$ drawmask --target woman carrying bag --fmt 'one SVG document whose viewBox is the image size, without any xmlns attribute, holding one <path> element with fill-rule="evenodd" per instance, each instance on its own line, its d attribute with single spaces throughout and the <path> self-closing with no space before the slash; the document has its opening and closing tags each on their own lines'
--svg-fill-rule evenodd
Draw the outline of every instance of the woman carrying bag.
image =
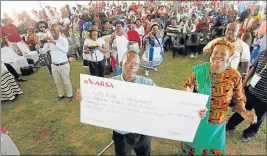
<svg viewBox="0 0 267 156">
<path fill-rule="evenodd" d="M 98 31 L 94 30 L 89 30 L 90 32 L 89 37 L 90 38 L 85 40 L 83 48 L 83 58 L 88 61 L 89 69 L 92 76 L 95 76 L 104 77 L 105 61 L 104 57 L 104 53 L 108 52 L 108 50 L 105 45 L 105 41 L 104 39 L 100 37 L 100 33 Z"/>
</svg>

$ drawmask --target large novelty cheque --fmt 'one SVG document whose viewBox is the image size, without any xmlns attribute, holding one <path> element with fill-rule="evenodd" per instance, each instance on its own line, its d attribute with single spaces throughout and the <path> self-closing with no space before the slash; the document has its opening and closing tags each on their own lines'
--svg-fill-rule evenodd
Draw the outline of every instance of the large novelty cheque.
<svg viewBox="0 0 267 156">
<path fill-rule="evenodd" d="M 82 123 L 118 130 L 141 134 L 163 138 L 174 140 L 192 142 L 196 133 L 200 120 L 199 111 L 205 107 L 208 99 L 207 95 L 192 93 L 171 89 L 153 86 L 149 86 L 110 79 L 97 77 L 81 74 L 80 79 L 82 101 L 81 102 L 80 118 Z"/>
</svg>

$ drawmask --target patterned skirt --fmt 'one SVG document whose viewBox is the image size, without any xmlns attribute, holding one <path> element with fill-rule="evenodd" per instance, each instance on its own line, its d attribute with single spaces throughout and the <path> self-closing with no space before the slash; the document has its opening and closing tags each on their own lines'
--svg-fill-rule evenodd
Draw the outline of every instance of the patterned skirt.
<svg viewBox="0 0 267 156">
<path fill-rule="evenodd" d="M 150 45 L 152 44 L 147 43 L 146 46 L 146 48 L 142 57 L 141 60 L 140 64 L 144 67 L 147 68 L 153 68 L 160 65 L 163 61 L 163 47 L 159 45 L 155 46 Z"/>
<path fill-rule="evenodd" d="M 23 93 L 22 91 L 16 82 L 13 75 L 10 72 L 6 71 L 2 73 L 1 78 L 1 101 L 10 100 L 11 100 L 15 99 L 16 95 L 19 95 Z"/>
<path fill-rule="evenodd" d="M 202 120 L 199 126 L 193 142 L 183 142 L 182 141 L 180 150 L 179 155 L 202 156 L 207 156 L 211 155 L 220 156 L 225 155 L 226 134 L 226 125 L 225 123 L 221 124 L 215 124 L 209 123 L 207 124 L 204 122 Z"/>
</svg>

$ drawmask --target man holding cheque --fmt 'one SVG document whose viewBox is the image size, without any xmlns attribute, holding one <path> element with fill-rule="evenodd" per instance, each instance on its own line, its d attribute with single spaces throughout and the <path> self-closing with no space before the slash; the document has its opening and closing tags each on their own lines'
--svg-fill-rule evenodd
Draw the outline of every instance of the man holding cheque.
<svg viewBox="0 0 267 156">
<path fill-rule="evenodd" d="M 150 155 L 151 145 L 151 140 L 150 136 L 139 134 L 128 132 L 121 131 L 117 130 L 113 130 L 113 137 L 115 148 L 115 154 L 118 156 L 123 156 L 130 155 L 132 150 L 134 150 L 137 155 L 147 156 Z M 151 79 L 136 75 L 139 69 L 140 61 L 139 54 L 133 51 L 129 51 L 124 54 L 123 59 L 121 63 L 122 69 L 122 74 L 114 77 L 111 79 L 122 81 L 130 82 L 135 83 L 152 86 L 156 86 Z M 82 98 L 80 89 L 78 89 L 76 93 L 76 99 L 81 102 Z M 200 118 L 204 118 L 206 114 L 207 109 L 204 109 L 200 111 Z M 120 117 L 123 118 L 123 116 Z"/>
</svg>

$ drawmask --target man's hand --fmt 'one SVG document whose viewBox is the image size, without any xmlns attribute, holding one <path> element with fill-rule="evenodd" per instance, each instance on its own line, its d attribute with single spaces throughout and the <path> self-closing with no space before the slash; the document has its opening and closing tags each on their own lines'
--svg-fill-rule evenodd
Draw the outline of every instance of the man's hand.
<svg viewBox="0 0 267 156">
<path fill-rule="evenodd" d="M 77 89 L 76 93 L 76 97 L 75 97 L 77 101 L 81 102 L 82 100 L 81 96 L 81 92 L 80 89 Z"/>
<path fill-rule="evenodd" d="M 50 43 L 56 44 L 56 41 L 52 39 L 47 41 Z"/>
<path fill-rule="evenodd" d="M 257 117 L 255 113 L 256 112 L 245 110 L 241 112 L 240 115 L 245 119 L 251 122 L 252 122 L 252 124 L 258 123 L 257 122 Z"/>
<path fill-rule="evenodd" d="M 88 49 L 84 51 L 85 54 L 89 54 L 90 53 L 89 49 Z"/>
<path fill-rule="evenodd" d="M 45 37 L 43 40 L 49 41 L 47 40 L 54 40 L 50 37 Z"/>
<path fill-rule="evenodd" d="M 206 112 L 209 110 L 206 108 L 201 110 L 200 109 L 199 115 L 200 113 L 200 118 L 203 119 L 206 117 Z"/>
</svg>

